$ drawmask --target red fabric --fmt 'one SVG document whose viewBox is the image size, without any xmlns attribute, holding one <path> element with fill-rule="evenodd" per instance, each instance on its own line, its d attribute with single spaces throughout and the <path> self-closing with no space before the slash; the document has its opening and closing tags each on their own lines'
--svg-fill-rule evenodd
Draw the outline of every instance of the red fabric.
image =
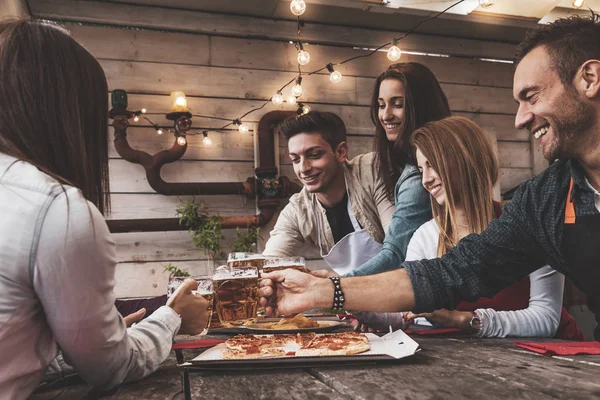
<svg viewBox="0 0 600 400">
<path fill-rule="evenodd" d="M 225 342 L 225 340 L 209 339 L 201 339 L 197 340 L 176 343 L 172 345 L 172 350 L 179 349 L 196 349 L 207 348 L 212 347 Z"/>
<path fill-rule="evenodd" d="M 582 342 L 559 342 L 555 343 L 525 342 L 514 342 L 514 345 L 537 353 L 549 356 L 554 355 L 600 355 L 600 342 L 592 341 Z"/>
<path fill-rule="evenodd" d="M 492 298 L 480 298 L 474 302 L 462 302 L 457 305 L 456 310 L 463 311 L 473 311 L 477 309 L 491 308 L 497 311 L 511 311 L 529 308 L 530 284 L 529 276 L 523 279 L 507 287 L 498 293 Z"/>
<path fill-rule="evenodd" d="M 469 332 L 455 328 L 437 328 L 435 329 L 408 329 L 403 331 L 407 334 L 413 334 L 425 336 L 432 335 L 432 336 L 436 335 L 459 334 L 464 334 Z"/>
<path fill-rule="evenodd" d="M 555 338 L 559 338 L 559 339 L 576 341 L 581 342 L 585 341 L 585 338 L 582 332 L 578 326 L 574 318 L 569 314 L 567 310 L 563 307 L 561 311 L 561 316 L 558 329 Z"/>
</svg>

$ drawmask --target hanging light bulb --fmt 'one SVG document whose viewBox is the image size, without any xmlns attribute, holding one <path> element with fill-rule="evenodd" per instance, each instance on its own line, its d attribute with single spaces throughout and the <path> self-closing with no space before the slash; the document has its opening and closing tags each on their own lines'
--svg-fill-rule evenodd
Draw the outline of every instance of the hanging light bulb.
<svg viewBox="0 0 600 400">
<path fill-rule="evenodd" d="M 297 103 L 297 99 L 296 98 L 294 95 L 290 95 L 287 100 L 287 103 L 291 105 L 295 105 Z"/>
<path fill-rule="evenodd" d="M 208 131 L 203 131 L 202 133 L 204 137 L 202 141 L 204 145 L 208 146 L 212 145 L 212 141 L 208 136 Z"/>
<path fill-rule="evenodd" d="M 296 80 L 296 84 L 292 87 L 291 92 L 295 97 L 299 97 L 302 95 L 303 91 L 301 84 L 302 80 L 302 77 L 299 76 Z"/>
<path fill-rule="evenodd" d="M 142 115 L 143 114 L 147 113 L 147 109 L 146 108 L 142 108 L 141 111 Z"/>
<path fill-rule="evenodd" d="M 296 46 L 298 50 L 297 60 L 299 65 L 305 65 L 309 63 L 310 59 L 310 54 L 306 51 L 304 49 L 302 44 L 299 40 L 296 45 Z"/>
<path fill-rule="evenodd" d="M 479 0 L 479 5 L 483 8 L 488 8 L 496 4 L 496 0 Z"/>
<path fill-rule="evenodd" d="M 342 74 L 338 71 L 335 71 L 332 63 L 328 63 L 326 67 L 327 69 L 330 73 L 330 81 L 333 83 L 338 83 L 340 82 L 342 78 Z"/>
<path fill-rule="evenodd" d="M 306 4 L 304 0 L 292 0 L 290 5 L 290 9 L 293 14 L 297 16 L 301 15 L 305 12 L 306 8 Z"/>
<path fill-rule="evenodd" d="M 281 93 L 281 92 L 278 91 L 272 98 L 271 100 L 274 105 L 279 105 L 283 103 L 283 97 Z"/>
<path fill-rule="evenodd" d="M 249 132 L 249 130 L 248 126 L 240 121 L 240 120 L 237 119 L 233 121 L 237 126 L 238 124 L 238 129 L 240 133 L 244 134 Z"/>
<path fill-rule="evenodd" d="M 133 122 L 138 122 L 139 120 L 139 118 L 136 114 L 133 119 L 135 121 Z"/>
<path fill-rule="evenodd" d="M 387 58 L 391 61 L 396 61 L 400 59 L 402 55 L 402 51 L 397 46 L 397 39 L 395 38 L 393 39 L 392 40 L 392 46 L 388 48 L 387 54 Z"/>
<path fill-rule="evenodd" d="M 157 134 L 159 135 L 161 135 L 165 132 L 160 128 L 156 128 Z"/>
<path fill-rule="evenodd" d="M 181 146 L 185 146 L 187 142 L 185 136 L 181 136 L 177 137 L 177 144 L 179 144 Z"/>
<path fill-rule="evenodd" d="M 572 4 L 574 6 L 572 7 L 581 8 L 583 6 L 584 2 L 584 0 L 574 0 Z"/>
<path fill-rule="evenodd" d="M 300 50 L 298 53 L 297 58 L 298 64 L 303 65 L 305 65 L 309 63 L 310 59 L 310 55 L 307 51 L 303 50 Z"/>
<path fill-rule="evenodd" d="M 175 91 L 170 94 L 171 100 L 171 108 L 172 112 L 187 112 L 187 103 L 185 95 L 185 93 L 180 91 Z"/>
<path fill-rule="evenodd" d="M 308 114 L 311 110 L 311 108 L 307 105 L 302 105 L 302 114 Z"/>
</svg>

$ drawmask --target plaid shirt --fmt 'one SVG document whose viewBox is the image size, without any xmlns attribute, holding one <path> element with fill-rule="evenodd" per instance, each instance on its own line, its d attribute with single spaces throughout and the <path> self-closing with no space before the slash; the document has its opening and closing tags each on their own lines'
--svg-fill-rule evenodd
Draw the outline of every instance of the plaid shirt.
<svg viewBox="0 0 600 400">
<path fill-rule="evenodd" d="M 411 280 L 416 301 L 415 312 L 428 312 L 440 308 L 453 309 L 461 300 L 474 301 L 481 297 L 491 297 L 505 287 L 547 264 L 568 277 L 573 273 L 566 261 L 562 250 L 565 210 L 571 176 L 575 180 L 572 193 L 577 216 L 598 214 L 594 201 L 594 193 L 587 184 L 581 166 L 574 160 L 556 162 L 542 173 L 519 187 L 512 201 L 505 206 L 501 218 L 492 221 L 487 230 L 480 234 L 472 234 L 465 238 L 447 254 L 437 259 L 407 262 L 402 265 L 407 271 Z M 600 318 L 600 312 L 594 309 L 597 319 Z"/>
</svg>

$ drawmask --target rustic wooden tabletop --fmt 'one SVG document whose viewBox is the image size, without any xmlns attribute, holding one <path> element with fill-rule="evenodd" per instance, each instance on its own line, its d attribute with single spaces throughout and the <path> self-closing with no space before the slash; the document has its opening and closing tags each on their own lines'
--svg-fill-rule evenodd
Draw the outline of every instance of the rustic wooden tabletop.
<svg viewBox="0 0 600 400">
<path fill-rule="evenodd" d="M 422 349 L 414 355 L 390 364 L 242 371 L 195 371 L 190 373 L 192 399 L 419 399 L 476 398 L 501 399 L 509 398 L 530 399 L 561 398 L 600 399 L 600 356 L 574 356 L 546 357 L 513 346 L 514 339 L 481 339 L 465 337 L 437 337 L 413 336 Z M 173 352 L 157 372 L 140 381 L 122 385 L 109 392 L 94 391 L 79 379 L 71 379 L 59 385 L 36 392 L 33 396 L 33 400 L 96 399 L 184 399 L 180 372 Z M 200 350 L 184 350 L 185 358 L 190 359 L 199 354 Z"/>
</svg>

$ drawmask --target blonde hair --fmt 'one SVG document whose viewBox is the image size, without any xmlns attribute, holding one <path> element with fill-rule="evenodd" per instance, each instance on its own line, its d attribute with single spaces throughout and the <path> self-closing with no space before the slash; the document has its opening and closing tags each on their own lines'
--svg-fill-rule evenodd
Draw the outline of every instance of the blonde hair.
<svg viewBox="0 0 600 400">
<path fill-rule="evenodd" d="M 463 117 L 449 117 L 442 120 L 428 123 L 411 135 L 411 143 L 414 148 L 419 149 L 437 173 L 446 192 L 446 200 L 444 206 L 440 206 L 435 199 L 431 198 L 432 213 L 440 232 L 437 252 L 438 256 L 445 254 L 447 250 L 457 245 L 460 239 L 456 215 L 456 207 L 460 204 L 466 215 L 468 228 L 471 233 L 481 233 L 495 216 L 493 202 L 493 187 L 498 178 L 499 170 L 498 160 L 490 139 L 477 124 Z"/>
</svg>

